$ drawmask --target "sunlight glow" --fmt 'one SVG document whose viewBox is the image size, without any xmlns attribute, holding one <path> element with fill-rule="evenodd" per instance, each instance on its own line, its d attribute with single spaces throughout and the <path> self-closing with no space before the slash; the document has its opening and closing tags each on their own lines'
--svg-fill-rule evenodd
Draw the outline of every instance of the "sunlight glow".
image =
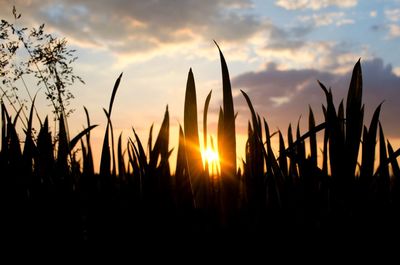
<svg viewBox="0 0 400 265">
<path fill-rule="evenodd" d="M 219 160 L 218 152 L 215 151 L 210 148 L 206 148 L 208 149 L 202 150 L 202 152 L 203 160 L 208 162 L 209 166 L 210 165 L 214 163 L 217 163 Z"/>
</svg>

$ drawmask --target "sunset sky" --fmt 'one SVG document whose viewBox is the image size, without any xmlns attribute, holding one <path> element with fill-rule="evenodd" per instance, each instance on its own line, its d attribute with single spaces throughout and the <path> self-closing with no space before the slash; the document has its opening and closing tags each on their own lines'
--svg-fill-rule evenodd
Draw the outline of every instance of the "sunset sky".
<svg viewBox="0 0 400 265">
<path fill-rule="evenodd" d="M 218 0 L 147 0 L 143 1 L 127 0 L 108 1 L 104 0 L 80 1 L 76 0 L 0 0 L 0 17 L 11 21 L 13 4 L 22 13 L 21 26 L 46 24 L 47 31 L 67 38 L 71 48 L 77 49 L 78 60 L 74 66 L 76 73 L 85 80 L 86 85 L 77 85 L 71 89 L 76 98 L 72 104 L 76 110 L 70 119 L 71 134 L 77 134 L 85 125 L 83 105 L 88 107 L 93 123 L 102 125 L 94 131 L 93 142 L 102 142 L 106 120 L 102 108 L 107 106 L 115 80 L 122 71 L 124 75 L 115 102 L 112 117 L 114 129 L 130 136 L 132 126 L 139 131 L 145 141 L 152 122 L 157 132 L 167 103 L 171 117 L 171 146 L 175 146 L 178 138 L 177 125 L 183 122 L 183 107 L 187 75 L 190 67 L 195 75 L 200 124 L 205 97 L 213 89 L 208 125 L 213 134 L 216 130 L 217 116 L 222 97 L 221 72 L 218 51 L 212 40 L 219 42 L 227 61 L 231 77 L 235 107 L 238 114 L 236 129 L 239 134 L 245 134 L 250 113 L 239 90 L 245 90 L 252 100 L 257 111 L 269 121 L 271 130 L 281 129 L 286 132 L 289 123 L 295 124 L 302 115 L 302 130 L 306 130 L 309 104 L 317 115 L 317 122 L 321 121 L 321 104 L 326 102 L 316 79 L 331 87 L 337 104 L 347 91 L 353 65 L 361 58 L 364 77 L 364 102 L 366 106 L 365 123 L 369 125 L 371 114 L 379 103 L 384 101 L 381 121 L 388 138 L 399 144 L 394 144 L 398 149 L 400 141 L 400 51 L 400 0 Z M 49 109 L 43 95 L 38 100 L 40 114 L 44 116 Z M 239 139 L 238 149 L 244 150 L 244 142 Z"/>
</svg>

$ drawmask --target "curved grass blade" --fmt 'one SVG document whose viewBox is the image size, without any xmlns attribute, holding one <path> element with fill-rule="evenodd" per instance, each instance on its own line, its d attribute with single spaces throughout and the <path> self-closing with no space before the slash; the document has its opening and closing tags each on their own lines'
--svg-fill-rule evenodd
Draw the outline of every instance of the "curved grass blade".
<svg viewBox="0 0 400 265">
<path fill-rule="evenodd" d="M 87 128 L 82 131 L 71 140 L 69 144 L 69 151 L 72 151 L 75 146 L 83 136 L 87 135 L 91 130 L 98 126 L 99 125 L 91 125 L 91 126 Z"/>
<path fill-rule="evenodd" d="M 212 89 L 207 96 L 205 102 L 203 114 L 203 140 L 204 150 L 207 150 L 208 146 L 207 126 L 207 122 L 208 110 L 211 97 L 212 93 Z M 208 163 L 207 159 L 205 159 L 205 172 L 207 175 L 209 171 L 208 166 L 209 166 Z"/>
<path fill-rule="evenodd" d="M 102 147 L 100 165 L 100 175 L 106 176 L 110 176 L 111 174 L 111 157 L 109 139 L 109 134 L 110 122 L 108 122 L 106 127 L 105 134 Z M 103 109 L 108 119 L 109 121 L 109 116 L 107 110 Z"/>
<path fill-rule="evenodd" d="M 375 151 L 377 131 L 380 113 L 382 102 L 376 109 L 373 115 L 369 129 L 364 128 L 364 132 L 362 151 L 361 177 L 365 177 L 369 178 L 373 175 L 374 165 Z"/>
<path fill-rule="evenodd" d="M 150 157 L 152 150 L 153 147 L 152 144 L 153 133 L 154 123 L 153 123 L 150 128 L 149 132 L 148 141 L 148 153 Z M 151 161 L 151 158 L 150 159 Z"/>
<path fill-rule="evenodd" d="M 225 59 L 221 50 L 217 43 L 214 41 L 219 51 L 221 65 L 223 86 L 223 109 L 224 117 L 223 122 L 224 146 L 225 150 L 222 159 L 226 162 L 223 168 L 221 168 L 221 172 L 222 176 L 226 175 L 227 176 L 234 177 L 236 173 L 236 144 L 235 121 L 235 116 L 231 86 L 228 68 Z"/>
<path fill-rule="evenodd" d="M 114 85 L 114 86 L 111 97 L 109 105 L 108 113 L 110 117 L 111 115 L 112 109 L 116 93 L 118 89 L 123 73 L 121 73 L 117 79 Z"/>
<path fill-rule="evenodd" d="M 379 124 L 379 164 L 383 166 L 379 166 L 379 172 L 380 178 L 389 178 L 389 170 L 387 160 L 388 157 L 387 156 L 386 143 L 385 138 L 382 127 L 380 121 Z"/>
<path fill-rule="evenodd" d="M 94 166 L 92 150 L 90 140 L 90 130 L 89 130 L 86 135 L 86 141 L 87 151 L 84 166 L 84 172 L 89 175 L 94 175 Z M 91 126 L 89 114 L 87 109 L 84 106 L 85 115 L 86 113 L 87 124 L 87 128 L 90 128 Z"/>
</svg>

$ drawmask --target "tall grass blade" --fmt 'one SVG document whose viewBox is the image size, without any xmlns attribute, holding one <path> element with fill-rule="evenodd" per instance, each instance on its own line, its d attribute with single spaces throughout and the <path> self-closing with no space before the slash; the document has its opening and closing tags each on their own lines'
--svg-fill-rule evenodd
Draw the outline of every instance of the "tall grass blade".
<svg viewBox="0 0 400 265">
<path fill-rule="evenodd" d="M 126 170 L 125 166 L 124 155 L 122 149 L 122 133 L 121 133 L 118 138 L 117 149 L 118 168 L 118 175 L 120 179 L 120 180 L 124 180 L 124 179 L 126 175 Z"/>
<path fill-rule="evenodd" d="M 189 178 L 187 160 L 185 148 L 185 138 L 184 133 L 181 126 L 179 126 L 179 142 L 175 175 L 175 183 L 178 209 L 182 209 L 184 211 L 192 210 L 195 206 L 193 198 L 193 190 L 190 177 Z"/>
<path fill-rule="evenodd" d="M 387 160 L 388 159 L 387 154 L 385 137 L 383 131 L 380 121 L 379 123 L 379 151 L 380 149 L 379 162 L 380 166 L 379 167 L 377 183 L 378 197 L 378 201 L 381 207 L 386 207 L 389 205 L 390 201 L 390 183 L 389 168 Z"/>
<path fill-rule="evenodd" d="M 265 119 L 264 120 L 264 126 L 266 135 L 267 157 L 267 169 L 269 166 L 272 170 L 273 183 L 275 190 L 277 202 L 279 207 L 283 206 L 282 205 L 280 191 L 280 187 L 283 183 L 284 179 L 282 172 L 278 164 L 275 156 L 273 152 L 270 138 L 271 136 L 270 134 L 268 125 Z"/>
<path fill-rule="evenodd" d="M 362 72 L 361 68 L 360 59 L 354 66 L 350 84 L 347 96 L 346 107 L 346 151 L 345 155 L 348 174 L 354 175 L 355 170 L 357 163 L 359 149 L 363 124 L 362 98 Z"/>
<path fill-rule="evenodd" d="M 151 156 L 153 145 L 153 129 L 154 125 L 153 123 L 150 127 L 148 139 L 148 153 L 150 157 L 150 161 L 151 160 Z"/>
<path fill-rule="evenodd" d="M 52 140 L 51 134 L 49 130 L 48 121 L 48 117 L 46 117 L 42 126 L 39 132 L 38 137 L 37 143 L 38 155 L 35 162 L 35 173 L 41 178 L 47 181 L 51 181 L 50 177 L 53 172 L 54 158 Z"/>
<path fill-rule="evenodd" d="M 289 124 L 287 136 L 288 138 L 288 145 L 293 147 L 291 148 L 288 147 L 289 152 L 286 154 L 289 154 L 289 176 L 293 177 L 298 178 L 298 172 L 297 170 L 295 158 L 297 151 L 294 147 L 293 136 L 291 124 Z"/>
<path fill-rule="evenodd" d="M 327 104 L 327 108 L 326 123 L 328 135 L 329 143 L 329 156 L 331 172 L 332 176 L 336 177 L 339 176 L 340 178 L 343 177 L 343 159 L 342 155 L 344 152 L 344 140 L 343 135 L 341 132 L 341 125 L 334 106 L 332 93 L 329 88 L 329 92 L 322 83 L 318 81 L 319 85 L 323 90 L 326 96 Z"/>
<path fill-rule="evenodd" d="M 114 176 L 116 175 L 116 162 L 115 153 L 114 140 L 113 129 L 111 121 L 111 117 L 112 109 L 115 98 L 123 73 L 121 73 L 117 79 L 114 85 L 111 95 L 108 112 L 104 109 L 103 109 L 106 115 L 108 121 L 106 131 L 108 131 L 106 133 L 107 139 L 109 135 L 108 130 L 110 130 L 111 136 L 111 141 L 112 161 L 112 165 L 113 165 L 111 174 Z M 106 142 L 106 140 L 103 141 L 107 144 L 106 146 L 103 142 L 103 149 L 106 152 L 104 158 L 106 158 L 109 154 L 111 158 L 111 153 L 107 154 L 107 152 L 104 148 L 109 149 L 109 142 L 108 138 Z M 110 162 L 107 162 L 102 159 L 102 161 L 105 163 L 103 169 L 106 173 L 107 167 L 111 168 L 111 165 L 106 164 Z M 102 152 L 102 157 L 103 159 L 103 151 Z"/>
<path fill-rule="evenodd" d="M 317 168 L 318 163 L 317 156 L 318 156 L 317 151 L 317 146 L 316 133 L 311 133 L 310 138 L 310 158 L 311 164 L 313 168 Z M 309 132 L 314 131 L 315 127 L 315 120 L 313 112 L 310 106 L 309 108 Z"/>
<path fill-rule="evenodd" d="M 380 112 L 381 108 L 381 103 L 376 109 L 373 115 L 369 129 L 364 129 L 363 143 L 362 150 L 362 160 L 360 177 L 363 177 L 370 181 L 369 177 L 373 176 L 374 164 L 375 154 L 376 138 Z"/>
<path fill-rule="evenodd" d="M 161 160 L 160 165 L 160 166 L 163 170 L 164 174 L 168 174 L 169 176 L 169 165 L 168 161 L 169 155 L 169 117 L 168 106 L 167 106 L 162 124 L 157 138 L 154 147 L 151 152 L 150 155 L 150 160 L 149 164 L 151 168 L 156 167 L 159 159 Z"/>
<path fill-rule="evenodd" d="M 146 171 L 147 173 L 148 167 L 146 154 L 145 152 L 142 144 L 139 137 L 134 129 L 132 127 L 137 145 L 137 147 L 132 143 L 133 146 L 139 161 L 140 168 L 142 172 L 142 175 L 145 175 Z"/>
<path fill-rule="evenodd" d="M 27 128 L 25 132 L 26 136 L 25 139 L 25 143 L 23 151 L 23 162 L 24 172 L 25 176 L 26 176 L 30 175 L 33 171 L 33 161 L 36 149 L 36 147 L 34 142 L 32 138 L 32 127 L 33 117 L 34 105 L 36 97 L 34 98 L 33 98 L 31 107 L 29 117 L 27 124 Z"/>
<path fill-rule="evenodd" d="M 233 187 L 232 193 L 233 192 L 232 196 L 236 196 L 237 191 L 234 177 L 236 173 L 236 143 L 235 120 L 235 116 L 231 86 L 228 68 L 225 59 L 221 50 L 217 43 L 214 41 L 219 51 L 221 64 L 223 87 L 223 109 L 224 115 L 223 124 L 224 148 L 227 149 L 223 152 L 224 156 L 222 158 L 225 162 L 223 167 L 221 169 L 221 173 L 222 177 L 232 178 L 231 180 Z"/>
<path fill-rule="evenodd" d="M 100 165 L 100 175 L 103 176 L 110 176 L 111 174 L 111 157 L 109 139 L 109 127 L 110 125 L 108 121 L 106 128 L 102 147 Z M 106 110 L 104 109 L 103 109 L 106 114 L 106 115 L 108 119 L 108 114 Z"/>
<path fill-rule="evenodd" d="M 251 112 L 253 125 L 254 127 L 254 131 L 260 131 L 256 128 L 259 127 L 260 127 L 260 123 L 258 121 L 257 116 L 255 112 L 254 108 L 249 97 L 245 92 L 241 90 L 241 92 L 245 98 L 246 101 Z M 261 138 L 261 135 L 257 136 Z"/>
<path fill-rule="evenodd" d="M 68 157 L 69 153 L 67 133 L 64 120 L 64 115 L 60 115 L 59 124 L 58 143 L 57 158 L 56 167 L 56 171 L 60 174 L 62 174 L 58 177 L 64 178 L 67 174 L 68 170 Z"/>
<path fill-rule="evenodd" d="M 288 175 L 288 170 L 287 157 L 285 153 L 286 147 L 285 149 L 285 144 L 281 131 L 278 132 L 279 136 L 279 149 L 280 154 L 278 159 L 279 161 L 279 166 L 284 176 L 287 177 Z"/>
<path fill-rule="evenodd" d="M 204 179 L 202 178 L 203 172 L 202 159 L 200 149 L 198 129 L 197 108 L 197 104 L 195 83 L 193 74 L 190 68 L 188 76 L 185 96 L 184 113 L 184 129 L 186 152 L 189 174 L 193 185 L 196 202 L 197 206 L 202 206 L 203 199 L 202 198 Z"/>
<path fill-rule="evenodd" d="M 208 111 L 210 100 L 211 100 L 212 90 L 211 90 L 207 96 L 205 102 L 203 114 L 203 138 L 204 150 L 207 150 L 208 146 L 208 140 L 207 121 Z M 208 162 L 206 158 L 205 161 L 205 172 L 207 175 L 209 171 L 208 166 Z"/>
<path fill-rule="evenodd" d="M 90 140 L 90 130 L 89 130 L 86 135 L 86 142 L 87 150 L 84 164 L 83 165 L 83 172 L 88 175 L 94 175 L 94 166 L 92 150 Z M 87 128 L 90 128 L 91 126 L 89 114 L 85 106 L 84 109 L 87 121 Z"/>
<path fill-rule="evenodd" d="M 388 181 L 389 175 L 389 170 L 387 161 L 388 157 L 387 158 L 386 142 L 384 134 L 381 123 L 379 122 L 379 166 L 379 172 L 378 172 L 381 178 L 387 178 L 387 182 Z M 389 183 L 386 184 L 389 185 Z"/>
<path fill-rule="evenodd" d="M 323 148 L 322 152 L 323 154 L 322 171 L 326 177 L 328 174 L 328 148 L 329 134 L 328 130 L 325 130 L 324 133 L 323 144 Z M 322 106 L 323 113 L 324 115 L 324 119 L 327 120 L 327 110 L 325 106 L 323 104 Z"/>
<path fill-rule="evenodd" d="M 112 109 L 115 98 L 116 93 L 120 84 L 120 83 L 123 73 L 121 73 L 117 79 L 114 85 L 112 92 L 111 98 L 110 100 L 108 112 L 109 116 L 111 116 Z"/>
</svg>

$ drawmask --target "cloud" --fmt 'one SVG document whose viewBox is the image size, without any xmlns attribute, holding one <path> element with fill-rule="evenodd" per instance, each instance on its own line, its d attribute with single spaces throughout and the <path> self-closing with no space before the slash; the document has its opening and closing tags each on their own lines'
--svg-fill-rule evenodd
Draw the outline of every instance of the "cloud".
<svg viewBox="0 0 400 265">
<path fill-rule="evenodd" d="M 267 43 L 266 48 L 276 50 L 295 49 L 304 45 L 305 44 L 304 37 L 312 31 L 313 27 L 309 25 L 302 26 L 298 26 L 293 28 L 287 29 L 280 28 L 270 23 L 268 26 L 269 29 L 267 33 Z"/>
<path fill-rule="evenodd" d="M 388 31 L 387 39 L 392 39 L 400 37 L 400 24 L 399 26 L 396 22 L 400 21 L 400 9 L 398 8 L 396 9 L 387 9 L 384 11 L 385 17 L 388 22 L 390 22 L 385 25 L 385 29 L 389 30 Z"/>
<path fill-rule="evenodd" d="M 396 38 L 400 37 L 400 26 L 396 24 L 391 24 L 387 27 L 389 27 L 389 38 Z"/>
<path fill-rule="evenodd" d="M 313 69 L 287 70 L 278 70 L 277 65 L 269 64 L 261 72 L 250 72 L 244 73 L 233 78 L 232 85 L 235 89 L 242 89 L 249 95 L 257 111 L 269 121 L 274 129 L 278 127 L 283 130 L 286 130 L 289 122 L 295 125 L 301 114 L 306 125 L 308 111 L 308 104 L 312 107 L 319 121 L 322 121 L 321 103 L 325 103 L 325 97 L 316 80 L 319 80 L 332 89 L 337 107 L 340 99 L 345 99 L 351 76 L 351 71 L 341 74 L 335 74 L 331 72 L 317 70 Z M 373 112 L 377 105 L 385 99 L 382 109 L 381 121 L 387 136 L 397 137 L 400 130 L 400 125 L 398 121 L 397 113 L 400 113 L 400 106 L 396 101 L 400 96 L 400 76 L 396 75 L 391 65 L 385 65 L 382 59 L 375 58 L 370 60 L 362 61 L 364 91 L 363 94 L 363 101 L 366 106 L 366 115 L 364 121 L 368 126 Z M 236 103 L 236 108 L 242 116 L 248 115 L 248 107 L 240 94 L 234 99 Z"/>
<path fill-rule="evenodd" d="M 300 15 L 299 20 L 304 23 L 310 23 L 315 26 L 317 27 L 326 26 L 333 24 L 337 25 L 335 26 L 340 26 L 348 24 L 354 24 L 354 20 L 345 17 L 345 13 L 343 12 L 330 12 L 332 13 L 315 14 L 308 16 L 301 16 Z"/>
<path fill-rule="evenodd" d="M 164 46 L 172 46 L 176 44 L 189 43 L 200 39 L 210 41 L 216 38 L 221 41 L 234 42 L 246 39 L 252 36 L 261 29 L 262 21 L 257 17 L 247 13 L 252 7 L 250 0 L 206 0 L 202 1 L 192 0 L 163 1 L 159 0 L 152 1 L 130 0 L 111 1 L 105 0 L 89 1 L 71 0 L 67 1 L 57 0 L 17 0 L 15 4 L 24 17 L 39 23 L 45 22 L 47 26 L 65 35 L 74 42 L 94 46 L 102 47 L 118 54 L 140 54 L 153 52 Z M 1 6 L 8 6 L 11 4 L 6 0 L 0 0 Z M 4 7 L 0 13 L 5 16 L 11 9 L 11 5 L 8 11 Z"/>
<path fill-rule="evenodd" d="M 369 15 L 371 15 L 369 16 L 373 18 L 377 16 L 377 11 L 376 10 L 371 10 L 373 11 L 370 11 Z"/>
<path fill-rule="evenodd" d="M 333 41 L 304 41 L 300 39 L 294 40 L 289 38 L 287 42 L 284 38 L 268 40 L 264 48 L 258 51 L 258 56 L 265 58 L 266 61 L 275 62 L 278 64 L 279 69 L 301 69 L 305 68 L 318 69 L 335 73 L 344 73 L 350 70 L 356 60 L 360 57 L 367 58 L 371 57 L 367 47 L 361 47 L 350 43 Z"/>
<path fill-rule="evenodd" d="M 384 12 L 387 19 L 393 22 L 399 21 L 400 19 L 400 9 L 392 9 L 388 10 L 385 10 Z"/>
<path fill-rule="evenodd" d="M 342 8 L 347 8 L 356 6 L 358 1 L 356 0 L 277 0 L 276 5 L 283 8 L 288 10 L 307 9 L 317 10 L 331 6 L 334 6 Z"/>
</svg>

